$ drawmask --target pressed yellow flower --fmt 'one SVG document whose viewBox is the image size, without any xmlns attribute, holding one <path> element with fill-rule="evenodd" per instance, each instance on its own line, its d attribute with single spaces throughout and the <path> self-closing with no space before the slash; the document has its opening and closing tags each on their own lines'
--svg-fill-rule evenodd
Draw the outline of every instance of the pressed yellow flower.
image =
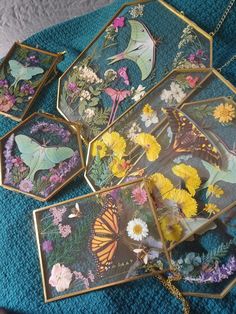
<svg viewBox="0 0 236 314">
<path fill-rule="evenodd" d="M 217 198 L 219 198 L 224 194 L 224 190 L 217 185 L 209 185 L 208 188 L 208 192 Z"/>
<path fill-rule="evenodd" d="M 112 162 L 109 165 L 109 167 L 114 176 L 118 178 L 123 178 L 125 176 L 130 164 L 126 160 L 122 159 L 114 158 Z"/>
<path fill-rule="evenodd" d="M 173 173 L 177 176 L 183 179 L 185 183 L 185 185 L 191 195 L 194 196 L 196 191 L 200 186 L 201 184 L 201 180 L 196 169 L 193 167 L 192 166 L 181 163 L 181 164 L 176 165 L 173 167 L 172 168 Z"/>
<path fill-rule="evenodd" d="M 112 133 L 106 132 L 102 137 L 102 139 L 106 146 L 111 149 L 115 156 L 120 159 L 122 158 L 125 152 L 126 146 L 126 142 L 124 138 L 117 132 L 110 132 Z"/>
<path fill-rule="evenodd" d="M 167 199 L 173 201 L 185 216 L 186 218 L 190 218 L 196 216 L 197 212 L 197 203 L 195 199 L 186 191 L 181 189 L 174 189 L 169 193 L 168 194 Z"/>
<path fill-rule="evenodd" d="M 152 108 L 149 104 L 146 104 L 143 109 L 143 114 L 147 116 L 152 116 L 153 112 L 154 112 Z"/>
<path fill-rule="evenodd" d="M 140 133 L 134 138 L 134 142 L 144 148 L 146 152 L 147 159 L 150 161 L 155 161 L 159 156 L 160 150 L 161 152 L 161 147 L 159 143 L 158 143 L 153 135 L 146 133 Z"/>
<path fill-rule="evenodd" d="M 176 242 L 180 240 L 182 235 L 183 229 L 179 223 L 175 221 L 173 221 L 173 218 L 168 216 L 167 216 L 160 218 L 160 225 L 164 239 L 171 242 Z"/>
<path fill-rule="evenodd" d="M 162 174 L 160 173 L 156 173 L 152 175 L 151 174 L 150 178 L 151 184 L 152 182 L 159 191 L 163 199 L 167 198 L 169 194 L 174 188 L 174 187 L 171 181 Z"/>
<path fill-rule="evenodd" d="M 212 214 L 214 214 L 220 211 L 220 210 L 217 206 L 217 205 L 210 203 L 209 203 L 205 205 L 204 210 L 205 211 L 211 215 Z"/>
<path fill-rule="evenodd" d="M 97 140 L 96 141 L 92 143 L 91 152 L 91 153 L 93 157 L 98 156 L 101 158 L 102 158 L 106 156 L 107 148 L 103 141 Z"/>
<path fill-rule="evenodd" d="M 221 123 L 228 123 L 232 121 L 235 117 L 235 108 L 232 104 L 228 103 L 223 104 L 223 103 L 219 105 L 218 105 L 215 109 L 213 113 L 214 118 L 220 122 Z"/>
</svg>

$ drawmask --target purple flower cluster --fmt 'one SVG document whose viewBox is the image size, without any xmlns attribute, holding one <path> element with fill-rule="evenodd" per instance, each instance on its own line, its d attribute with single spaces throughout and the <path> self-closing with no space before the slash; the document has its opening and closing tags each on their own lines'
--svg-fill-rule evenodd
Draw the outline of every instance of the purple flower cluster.
<svg viewBox="0 0 236 314">
<path fill-rule="evenodd" d="M 8 81 L 5 79 L 4 80 L 0 80 L 0 88 L 3 88 L 8 89 L 9 87 Z"/>
<path fill-rule="evenodd" d="M 8 139 L 5 144 L 4 150 L 3 154 L 5 158 L 5 167 L 6 171 L 4 181 L 5 184 L 7 184 L 11 183 L 11 170 L 13 166 L 13 160 L 12 151 L 14 143 L 14 134 L 12 134 Z"/>
<path fill-rule="evenodd" d="M 202 61 L 204 57 L 204 51 L 200 49 L 195 52 L 197 53 L 191 53 L 188 58 L 188 59 L 191 63 L 195 63 L 200 64 Z"/>
<path fill-rule="evenodd" d="M 45 122 L 38 122 L 38 123 L 34 125 L 31 129 L 30 133 L 33 134 L 39 132 L 37 131 L 41 131 L 47 133 L 53 133 L 57 135 L 61 138 L 63 143 L 68 143 L 70 139 L 71 133 L 67 130 L 65 129 L 61 126 L 57 124 Z"/>
<path fill-rule="evenodd" d="M 78 166 L 80 159 L 80 155 L 78 151 L 75 151 L 73 155 L 69 160 L 68 162 L 65 161 L 59 164 L 60 165 L 56 168 L 51 169 L 50 171 L 53 177 L 56 178 L 56 177 L 60 179 L 60 181 L 56 180 L 49 180 L 51 184 L 47 187 L 43 193 L 43 194 L 46 198 L 55 188 L 58 183 L 59 182 L 63 182 L 64 178 L 75 168 Z"/>
<path fill-rule="evenodd" d="M 20 92 L 26 95 L 34 95 L 35 91 L 35 89 L 29 84 L 26 83 L 22 85 L 20 89 Z"/>
<path fill-rule="evenodd" d="M 37 65 L 40 61 L 36 55 L 29 55 L 26 60 L 27 62 L 28 63 L 32 65 Z"/>
<path fill-rule="evenodd" d="M 235 272 L 236 272 L 236 260 L 235 256 L 231 256 L 228 260 L 226 264 L 221 265 L 221 267 L 218 263 L 211 271 L 203 271 L 201 272 L 199 277 L 195 278 L 196 277 L 185 277 L 185 280 L 192 282 L 205 283 L 218 283 L 226 279 L 230 276 Z"/>
</svg>

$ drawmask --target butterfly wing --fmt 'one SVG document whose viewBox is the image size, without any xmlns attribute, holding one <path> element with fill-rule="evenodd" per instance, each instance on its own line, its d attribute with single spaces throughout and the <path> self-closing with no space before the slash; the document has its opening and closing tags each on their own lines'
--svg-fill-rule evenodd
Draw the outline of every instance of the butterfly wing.
<svg viewBox="0 0 236 314">
<path fill-rule="evenodd" d="M 39 67 L 27 67 L 22 64 L 16 60 L 10 60 L 9 62 L 10 72 L 11 70 L 11 75 L 15 78 L 15 82 L 12 84 L 15 85 L 21 80 L 29 80 L 34 76 L 40 74 L 41 74 L 45 71 L 41 68 Z"/>
<path fill-rule="evenodd" d="M 98 273 L 101 274 L 108 269 L 112 262 L 113 257 L 116 251 L 117 245 L 117 240 L 119 231 L 118 224 L 118 214 L 117 207 L 115 201 L 111 196 L 107 196 L 107 199 L 101 215 L 96 219 L 93 225 L 93 235 L 91 241 L 91 250 L 96 259 L 97 263 Z"/>
<path fill-rule="evenodd" d="M 129 43 L 127 47 L 124 52 L 114 56 L 107 59 L 112 61 L 109 63 L 111 64 L 118 61 L 124 59 L 129 59 L 137 64 L 141 72 L 142 80 L 145 80 L 150 74 L 154 66 L 155 62 L 155 42 L 146 26 L 142 23 L 138 21 L 134 20 L 129 20 L 131 28 L 131 35 Z"/>
<path fill-rule="evenodd" d="M 175 152 L 184 154 L 186 153 L 190 153 L 194 156 L 202 159 L 210 163 L 212 163 L 218 166 L 222 165 L 222 160 L 221 155 L 215 145 L 203 131 L 185 114 L 181 111 L 177 109 L 173 108 L 167 108 L 166 111 L 169 124 L 174 136 L 172 140 L 173 149 Z"/>
<path fill-rule="evenodd" d="M 46 147 L 42 146 L 38 143 L 29 137 L 24 135 L 17 135 L 15 138 L 18 148 L 21 153 L 21 157 L 24 162 L 30 169 L 27 179 L 33 181 L 35 175 L 37 171 L 42 170 L 47 170 L 52 168 L 58 163 L 68 158 L 72 157 L 73 153 L 74 153 L 72 149 L 65 147 Z"/>
<path fill-rule="evenodd" d="M 45 158 L 49 161 L 54 164 L 54 165 L 67 159 L 72 157 L 74 153 L 74 152 L 71 148 L 67 147 L 46 147 L 45 150 Z"/>
<path fill-rule="evenodd" d="M 142 23 L 138 21 L 134 20 L 129 21 L 131 28 L 131 39 L 129 44 L 125 52 L 127 58 L 137 63 L 139 67 L 142 74 L 142 80 L 145 80 L 150 74 L 154 66 L 155 62 L 155 43 L 153 38 L 146 26 Z"/>
</svg>

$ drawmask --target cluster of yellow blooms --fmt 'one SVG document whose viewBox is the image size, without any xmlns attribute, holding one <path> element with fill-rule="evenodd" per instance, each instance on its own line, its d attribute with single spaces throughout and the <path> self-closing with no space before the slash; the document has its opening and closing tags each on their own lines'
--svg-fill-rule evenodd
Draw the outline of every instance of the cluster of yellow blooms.
<svg viewBox="0 0 236 314">
<path fill-rule="evenodd" d="M 91 151 L 92 157 L 98 156 L 102 159 L 106 156 L 113 156 L 113 159 L 109 166 L 111 171 L 113 175 L 119 178 L 123 178 L 126 174 L 127 171 L 130 167 L 130 162 L 124 159 L 127 144 L 124 138 L 117 132 L 105 132 L 101 138 L 97 140 L 92 143 Z M 161 150 L 161 146 L 157 142 L 154 136 L 150 134 L 144 133 L 140 133 L 135 136 L 134 141 L 135 143 L 143 148 L 146 154 L 148 161 L 155 161 L 159 156 Z"/>
<path fill-rule="evenodd" d="M 197 202 L 194 197 L 196 190 L 201 186 L 201 180 L 196 169 L 193 167 L 182 163 L 172 167 L 173 173 L 184 181 L 186 189 L 189 190 L 175 188 L 171 180 L 167 178 L 161 173 L 156 173 L 150 176 L 150 181 L 157 189 L 164 203 L 166 201 L 170 203 L 180 211 L 181 215 L 186 218 L 192 218 L 197 216 L 198 210 L 198 206 Z M 166 240 L 172 242 L 176 242 L 180 240 L 183 234 L 183 228 L 179 222 L 180 222 L 179 216 L 176 216 L 174 209 L 172 213 L 165 213 L 160 219 L 160 224 L 163 235 Z M 224 192 L 219 186 L 215 185 L 210 185 L 208 188 L 208 192 L 212 195 L 218 198 L 222 196 Z M 209 203 L 205 205 L 203 210 L 211 215 L 216 213 L 220 211 L 216 204 Z"/>
</svg>

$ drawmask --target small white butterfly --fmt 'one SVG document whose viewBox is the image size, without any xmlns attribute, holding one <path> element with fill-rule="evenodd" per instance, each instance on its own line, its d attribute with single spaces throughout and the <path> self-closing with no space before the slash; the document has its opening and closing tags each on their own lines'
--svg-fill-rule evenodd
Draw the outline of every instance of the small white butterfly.
<svg viewBox="0 0 236 314">
<path fill-rule="evenodd" d="M 82 215 L 80 208 L 78 203 L 76 203 L 74 208 L 72 208 L 71 213 L 68 217 L 69 218 L 80 218 Z"/>
</svg>

